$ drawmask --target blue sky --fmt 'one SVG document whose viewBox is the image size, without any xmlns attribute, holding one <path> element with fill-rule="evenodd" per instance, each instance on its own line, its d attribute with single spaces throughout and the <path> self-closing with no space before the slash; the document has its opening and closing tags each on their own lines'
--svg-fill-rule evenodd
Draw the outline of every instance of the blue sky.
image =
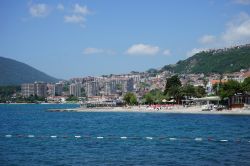
<svg viewBox="0 0 250 166">
<path fill-rule="evenodd" d="M 195 53 L 205 49 L 225 47 L 240 44 L 250 43 L 250 0 L 187 0 L 118 0 L 83 0 L 85 1 L 73 0 L 49 1 L 1 0 L 0 5 L 0 56 L 15 59 L 30 65 L 55 77 L 67 79 L 72 77 L 95 76 L 106 74 L 110 74 L 127 73 L 131 71 L 144 71 L 151 68 L 159 68 L 167 64 L 171 64 L 187 58 Z"/>
</svg>

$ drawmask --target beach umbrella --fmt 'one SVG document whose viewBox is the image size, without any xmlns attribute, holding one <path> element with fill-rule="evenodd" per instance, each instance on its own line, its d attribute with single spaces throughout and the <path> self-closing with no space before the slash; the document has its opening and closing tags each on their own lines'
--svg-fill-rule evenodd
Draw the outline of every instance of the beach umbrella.
<svg viewBox="0 0 250 166">
<path fill-rule="evenodd" d="M 166 102 L 173 103 L 177 101 L 173 99 L 172 99 Z"/>
<path fill-rule="evenodd" d="M 163 99 L 162 102 L 165 103 L 168 101 L 165 99 Z"/>
<path fill-rule="evenodd" d="M 173 99 L 169 101 L 173 102 L 177 102 L 176 101 L 175 99 Z"/>
</svg>

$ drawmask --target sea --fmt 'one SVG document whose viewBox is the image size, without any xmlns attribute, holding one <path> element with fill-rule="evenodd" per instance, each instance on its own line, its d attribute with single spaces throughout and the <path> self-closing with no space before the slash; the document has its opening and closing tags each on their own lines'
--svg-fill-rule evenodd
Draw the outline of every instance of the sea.
<svg viewBox="0 0 250 166">
<path fill-rule="evenodd" d="M 222 115 L 212 115 L 160 113 L 98 112 L 48 112 L 48 109 L 59 108 L 76 108 L 80 105 L 54 104 L 0 104 L 0 165 L 3 166 L 53 165 L 87 165 L 94 166 L 99 165 L 103 166 L 136 165 L 178 165 L 250 165 L 250 116 Z"/>
</svg>

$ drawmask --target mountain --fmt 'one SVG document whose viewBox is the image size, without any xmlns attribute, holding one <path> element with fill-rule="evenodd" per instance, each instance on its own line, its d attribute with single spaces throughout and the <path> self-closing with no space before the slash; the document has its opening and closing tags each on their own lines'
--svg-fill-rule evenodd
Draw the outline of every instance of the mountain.
<svg viewBox="0 0 250 166">
<path fill-rule="evenodd" d="M 221 49 L 217 49 L 205 51 L 200 52 L 185 60 L 182 60 L 178 62 L 174 65 L 167 65 L 163 67 L 160 71 L 171 71 L 175 73 L 202 73 L 206 74 L 211 73 L 229 73 L 239 71 L 242 69 L 246 69 L 250 68 L 250 44 L 239 46 L 234 47 Z"/>
<path fill-rule="evenodd" d="M 32 83 L 36 81 L 50 82 L 53 83 L 58 81 L 58 79 L 52 77 L 28 65 L 18 61 L 14 60 L 8 58 L 0 57 L 0 85 L 19 85 L 23 83 Z"/>
</svg>

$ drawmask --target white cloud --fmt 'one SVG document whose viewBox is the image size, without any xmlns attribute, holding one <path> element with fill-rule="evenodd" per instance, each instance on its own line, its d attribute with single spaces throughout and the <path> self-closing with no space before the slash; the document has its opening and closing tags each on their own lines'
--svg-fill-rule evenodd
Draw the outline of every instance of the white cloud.
<svg viewBox="0 0 250 166">
<path fill-rule="evenodd" d="M 209 44 L 215 42 L 216 38 L 215 36 L 211 35 L 205 35 L 201 37 L 199 41 L 201 42 L 199 43 L 205 44 Z"/>
<path fill-rule="evenodd" d="M 250 5 L 250 0 L 234 0 L 235 3 L 245 5 Z"/>
<path fill-rule="evenodd" d="M 208 50 L 205 48 L 195 48 L 193 49 L 192 50 L 187 52 L 186 56 L 189 57 L 190 57 L 200 52 Z"/>
<path fill-rule="evenodd" d="M 83 52 L 83 54 L 87 54 L 85 55 L 89 54 L 92 54 L 103 53 L 104 50 L 102 49 L 90 47 L 86 48 L 85 48 Z"/>
<path fill-rule="evenodd" d="M 49 13 L 49 9 L 48 5 L 44 4 L 32 4 L 31 6 L 30 4 L 29 11 L 32 17 L 46 17 Z"/>
<path fill-rule="evenodd" d="M 225 30 L 218 35 L 217 36 L 209 35 L 205 35 L 199 39 L 200 43 L 202 43 L 204 48 L 196 48 L 192 49 L 192 50 L 187 52 L 187 57 L 193 56 L 195 54 L 202 51 L 206 51 L 208 49 L 204 49 L 207 48 L 214 48 L 229 47 L 231 46 L 245 44 L 250 43 L 250 16 L 246 13 L 242 12 L 227 23 L 225 27 Z"/>
<path fill-rule="evenodd" d="M 240 13 L 237 17 L 227 24 L 227 28 L 224 33 L 222 33 L 221 39 L 225 42 L 227 43 L 236 44 L 247 42 L 250 42 L 250 16 L 246 13 Z"/>
<path fill-rule="evenodd" d="M 226 47 L 230 46 L 235 45 L 245 44 L 250 42 L 250 17 L 247 13 L 243 12 L 231 20 L 226 24 L 225 29 L 222 33 L 217 36 L 209 35 L 205 35 L 199 39 L 200 43 L 204 44 L 207 47 L 214 47 L 212 48 L 221 47 Z"/>
<path fill-rule="evenodd" d="M 129 48 L 127 49 L 126 53 L 132 55 L 154 55 L 158 53 L 160 49 L 159 48 L 158 46 L 154 46 L 145 44 L 135 44 L 133 45 Z"/>
<path fill-rule="evenodd" d="M 166 49 L 163 51 L 163 55 L 169 56 L 170 54 L 171 56 L 171 51 L 168 49 Z"/>
<path fill-rule="evenodd" d="M 87 6 L 82 6 L 77 3 L 72 6 L 71 10 L 67 10 L 68 12 L 68 14 L 64 15 L 64 22 L 67 23 L 79 24 L 81 27 L 85 27 L 85 24 L 87 15 L 91 14 L 91 13 Z M 32 17 L 45 17 L 49 14 L 52 9 L 48 5 L 43 3 L 33 4 L 32 1 L 29 4 L 28 2 L 29 9 L 29 13 L 30 13 Z M 60 11 L 64 11 L 65 10 L 65 6 L 61 3 L 56 4 L 58 5 L 53 9 L 56 9 Z"/>
<path fill-rule="evenodd" d="M 57 7 L 57 9 L 63 11 L 64 9 L 64 5 L 62 4 L 58 4 Z"/>
<path fill-rule="evenodd" d="M 78 4 L 74 4 L 73 7 L 73 11 L 72 9 L 69 15 L 65 15 L 64 18 L 64 22 L 67 23 L 74 23 L 79 24 L 82 26 L 80 27 L 85 27 L 86 17 L 89 13 L 90 15 L 90 10 L 86 7 L 88 6 L 82 6 Z"/>
<path fill-rule="evenodd" d="M 87 6 L 82 6 L 78 4 L 75 4 L 74 7 L 73 12 L 76 13 L 84 15 L 86 15 L 90 13 L 89 8 L 88 10 Z"/>
<path fill-rule="evenodd" d="M 89 48 L 85 48 L 83 51 L 84 56 L 85 55 L 96 54 L 107 54 L 111 55 L 115 54 L 115 51 L 111 50 L 98 48 L 92 47 L 87 47 Z"/>
<path fill-rule="evenodd" d="M 83 16 L 79 15 L 68 15 L 64 16 L 64 21 L 67 23 L 78 23 L 83 24 L 85 22 L 85 18 Z"/>
</svg>

